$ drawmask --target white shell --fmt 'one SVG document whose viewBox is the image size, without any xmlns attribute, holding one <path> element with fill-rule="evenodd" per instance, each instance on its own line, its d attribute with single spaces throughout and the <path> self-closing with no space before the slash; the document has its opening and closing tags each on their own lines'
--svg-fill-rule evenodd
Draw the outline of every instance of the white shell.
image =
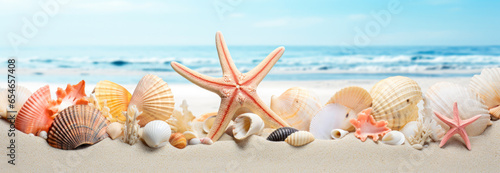
<svg viewBox="0 0 500 173">
<path fill-rule="evenodd" d="M 194 139 L 190 139 L 188 143 L 190 144 L 188 145 L 194 145 L 201 144 L 201 142 L 199 138 L 192 138 Z"/>
<path fill-rule="evenodd" d="M 297 132 L 290 134 L 284 141 L 293 146 L 297 146 L 297 147 L 305 145 L 315 140 L 314 135 L 306 131 L 297 131 Z"/>
<path fill-rule="evenodd" d="M 426 93 L 426 98 L 432 110 L 453 119 L 453 104 L 457 102 L 460 115 L 461 119 L 468 119 L 472 117 L 477 115 L 481 115 L 481 117 L 471 124 L 466 127 L 466 131 L 469 136 L 476 136 L 481 134 L 485 130 L 487 126 L 491 124 L 490 117 L 487 107 L 477 93 L 473 92 L 472 90 L 462 86 L 453 83 L 445 82 L 440 82 L 435 84 L 428 89 Z M 447 130 L 450 128 L 440 120 L 434 115 L 433 117 L 441 126 Z"/>
<path fill-rule="evenodd" d="M 381 142 L 390 145 L 400 145 L 404 144 L 405 140 L 405 135 L 402 133 L 398 131 L 392 131 L 383 136 Z"/>
<path fill-rule="evenodd" d="M 124 125 L 120 123 L 116 122 L 114 122 L 109 125 L 108 126 L 106 130 L 106 131 L 111 139 L 113 139 L 113 140 L 123 135 L 123 131 Z"/>
<path fill-rule="evenodd" d="M 216 116 L 211 116 L 207 118 L 206 118 L 203 123 L 203 130 L 205 133 L 209 133 L 210 130 L 214 122 L 215 122 Z"/>
<path fill-rule="evenodd" d="M 340 129 L 334 129 L 331 131 L 331 135 L 332 139 L 340 139 L 342 138 L 349 133 L 348 131 Z"/>
<path fill-rule="evenodd" d="M 289 89 L 282 94 L 278 97 L 272 95 L 271 101 L 270 108 L 285 121 L 292 127 L 300 130 L 304 130 L 308 132 L 311 120 L 317 112 L 321 109 L 321 105 L 316 96 L 311 92 L 305 89 L 297 87 Z"/>
<path fill-rule="evenodd" d="M 41 137 L 45 139 L 47 139 L 48 135 L 47 137 L 47 132 L 46 131 L 42 131 L 39 133 L 39 137 Z"/>
<path fill-rule="evenodd" d="M 496 118 L 500 118 L 500 106 L 499 108 L 500 102 L 500 68 L 491 68 L 489 69 L 483 69 L 480 75 L 475 75 L 471 80 L 470 86 L 472 90 L 478 93 L 481 98 L 483 99 L 485 104 L 490 110 L 491 115 Z"/>
<path fill-rule="evenodd" d="M 156 120 L 149 122 L 144 128 L 142 139 L 143 137 L 143 139 L 149 147 L 155 148 L 159 148 L 165 146 L 168 142 L 169 144 L 169 139 L 171 135 L 171 129 L 169 125 L 164 121 L 160 120 Z"/>
<path fill-rule="evenodd" d="M 342 105 L 334 103 L 332 103 L 324 106 L 322 110 L 317 113 L 311 121 L 310 129 L 309 131 L 318 139 L 323 139 L 327 140 L 331 139 L 331 133 L 333 129 L 339 129 L 348 130 L 351 125 L 349 121 L 350 117 L 357 117 L 356 113 L 352 110 Z"/>
<path fill-rule="evenodd" d="M 251 135 L 258 135 L 264 127 L 264 123 L 262 119 L 257 115 L 253 113 L 245 113 L 240 115 L 234 120 L 233 129 L 233 135 L 235 139 L 241 140 Z"/>
<path fill-rule="evenodd" d="M 32 92 L 26 88 L 21 86 L 17 85 L 14 91 L 15 98 L 14 109 L 10 109 L 8 99 L 8 95 L 11 94 L 7 91 L 10 89 L 1 89 L 0 94 L 0 116 L 6 119 L 7 119 L 7 112 L 5 111 L 19 111 L 20 109 L 31 95 L 32 95 Z"/>
</svg>

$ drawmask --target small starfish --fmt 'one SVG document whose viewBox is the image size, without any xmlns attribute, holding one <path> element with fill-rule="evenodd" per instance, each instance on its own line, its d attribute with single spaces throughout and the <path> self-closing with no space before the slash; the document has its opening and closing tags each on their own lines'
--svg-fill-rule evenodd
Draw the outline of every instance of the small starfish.
<svg viewBox="0 0 500 173">
<path fill-rule="evenodd" d="M 223 74 L 221 78 L 216 78 L 204 75 L 194 71 L 176 62 L 171 62 L 172 68 L 181 75 L 193 83 L 201 87 L 217 94 L 221 97 L 221 101 L 218 113 L 215 121 L 207 137 L 211 138 L 214 142 L 217 141 L 226 129 L 229 123 L 235 116 L 237 110 L 244 107 L 249 109 L 261 117 L 267 123 L 273 127 L 288 127 L 289 125 L 284 121 L 266 105 L 257 95 L 256 89 L 259 84 L 279 59 L 285 50 L 284 47 L 279 47 L 269 54 L 257 67 L 246 73 L 242 74 L 236 67 L 230 55 L 221 32 L 216 32 L 216 45 Z"/>
<path fill-rule="evenodd" d="M 442 147 L 454 134 L 458 133 L 463 139 L 466 144 L 467 149 L 471 151 L 471 145 L 468 136 L 466 132 L 465 127 L 477 120 L 477 119 L 481 117 L 481 115 L 477 115 L 473 117 L 466 120 L 461 120 L 459 116 L 459 112 L 457 104 L 457 102 L 454 103 L 453 112 L 454 116 L 453 119 L 449 119 L 449 118 L 437 112 L 433 113 L 442 121 L 447 124 L 450 128 L 441 141 L 439 147 Z"/>
<path fill-rule="evenodd" d="M 391 131 L 391 129 L 387 127 L 388 122 L 383 120 L 381 121 L 375 121 L 375 120 L 371 114 L 372 108 L 368 108 L 359 113 L 357 119 L 351 119 L 350 122 L 356 129 L 355 136 L 361 140 L 363 143 L 368 137 L 372 137 L 373 141 L 377 141 L 379 138 L 379 136 L 383 136 L 389 132 Z"/>
</svg>

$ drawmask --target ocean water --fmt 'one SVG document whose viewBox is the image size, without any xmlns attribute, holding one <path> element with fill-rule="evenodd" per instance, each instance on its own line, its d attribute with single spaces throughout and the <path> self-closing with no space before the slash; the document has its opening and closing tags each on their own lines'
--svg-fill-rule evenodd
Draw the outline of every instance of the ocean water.
<svg viewBox="0 0 500 173">
<path fill-rule="evenodd" d="M 328 46 L 285 46 L 285 52 L 265 80 L 321 80 L 344 79 L 382 79 L 390 76 L 401 75 L 412 77 L 462 77 L 477 74 L 484 68 L 493 67 L 500 67 L 500 46 L 383 46 L 355 48 Z M 130 46 L 126 47 L 114 46 L 95 47 L 85 46 L 78 47 L 22 47 L 15 56 L 18 62 L 17 66 L 20 71 L 18 76 L 22 81 L 55 83 L 75 83 L 83 79 L 91 83 L 95 83 L 101 80 L 109 80 L 123 84 L 130 84 L 137 83 L 144 74 L 149 73 L 157 74 L 168 82 L 189 82 L 172 70 L 170 62 L 175 61 L 201 73 L 213 76 L 221 76 L 221 70 L 215 46 Z M 229 46 L 229 50 L 238 69 L 243 72 L 248 72 L 278 46 Z M 9 48 L 0 48 L 0 56 L 4 59 L 14 56 L 6 53 Z M 94 73 L 92 72 L 106 69 L 107 73 Z M 2 69 L 7 66 L 4 60 Z"/>
</svg>

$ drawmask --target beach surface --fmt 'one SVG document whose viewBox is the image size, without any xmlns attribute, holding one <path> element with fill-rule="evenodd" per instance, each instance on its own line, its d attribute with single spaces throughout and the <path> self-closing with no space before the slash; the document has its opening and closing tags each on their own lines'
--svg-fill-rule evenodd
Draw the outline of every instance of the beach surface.
<svg viewBox="0 0 500 173">
<path fill-rule="evenodd" d="M 15 143 L 15 165 L 8 164 L 10 139 L 7 135 L 10 124 L 4 120 L 0 120 L 0 172 L 132 172 L 172 172 L 176 171 L 187 172 L 303 172 L 319 171 L 324 172 L 443 172 L 498 172 L 500 168 L 499 162 L 500 158 L 500 122 L 496 120 L 481 136 L 469 137 L 472 145 L 472 151 L 468 151 L 460 137 L 456 135 L 442 148 L 438 148 L 438 143 L 432 143 L 422 150 L 416 150 L 407 144 L 399 146 L 393 146 L 375 142 L 369 139 L 363 143 L 351 133 L 340 140 L 317 140 L 307 145 L 300 147 L 294 147 L 284 142 L 271 142 L 260 136 L 252 136 L 242 141 L 236 141 L 226 134 L 217 142 L 212 145 L 190 145 L 183 149 L 177 149 L 170 145 L 157 149 L 152 149 L 148 147 L 141 141 L 132 146 L 124 143 L 118 139 L 112 140 L 108 138 L 94 145 L 71 151 L 57 149 L 50 146 L 43 138 L 31 136 L 16 130 Z M 272 95 L 279 95 L 289 88 L 294 87 L 302 87 L 314 92 L 323 104 L 335 93 L 346 86 L 359 86 L 368 90 L 379 80 L 341 80 L 319 81 L 268 81 L 264 80 L 257 89 L 258 94 L 265 103 L 269 104 Z M 183 99 L 187 101 L 189 108 L 196 117 L 205 113 L 217 111 L 220 101 L 220 96 L 188 83 L 170 85 L 174 94 L 177 109 Z M 424 92 L 432 85 L 441 81 L 454 82 L 467 87 L 471 78 L 414 78 L 419 84 Z M 26 83 L 20 84 L 29 88 L 32 92 L 46 84 L 40 83 Z M 54 98 L 57 87 L 65 87 L 66 84 L 50 84 Z M 87 84 L 86 91 L 88 95 L 96 84 Z M 124 85 L 132 93 L 136 85 Z"/>
</svg>

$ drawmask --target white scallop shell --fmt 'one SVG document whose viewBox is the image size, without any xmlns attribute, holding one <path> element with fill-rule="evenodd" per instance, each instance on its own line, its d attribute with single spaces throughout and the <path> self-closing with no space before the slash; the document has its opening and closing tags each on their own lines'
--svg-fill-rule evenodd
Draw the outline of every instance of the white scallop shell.
<svg viewBox="0 0 500 173">
<path fill-rule="evenodd" d="M 453 104 L 457 102 L 460 115 L 461 119 L 468 119 L 472 117 L 477 115 L 481 115 L 481 117 L 471 124 L 466 127 L 466 131 L 469 136 L 476 136 L 481 134 L 485 130 L 487 126 L 491 124 L 490 117 L 487 107 L 477 93 L 473 92 L 472 90 L 462 86 L 453 83 L 445 82 L 440 82 L 435 84 L 428 89 L 426 93 L 426 97 L 432 110 L 446 116 L 451 119 L 453 119 Z M 441 126 L 447 130 L 450 128 L 434 115 L 433 117 Z"/>
<path fill-rule="evenodd" d="M 349 121 L 352 117 L 357 117 L 356 113 L 352 110 L 342 105 L 334 103 L 331 103 L 324 106 L 314 117 L 311 121 L 310 129 L 309 131 L 318 139 L 323 139 L 327 140 L 331 139 L 331 133 L 333 129 L 339 129 L 348 130 L 352 126 Z"/>
<path fill-rule="evenodd" d="M 402 133 L 398 131 L 392 131 L 383 136 L 381 142 L 390 145 L 400 145 L 404 144 L 405 140 L 405 135 Z"/>
<path fill-rule="evenodd" d="M 342 138 L 349 133 L 348 131 L 340 129 L 333 129 L 331 132 L 331 138 L 334 139 L 340 139 Z"/>
<path fill-rule="evenodd" d="M 233 129 L 233 134 L 234 138 L 240 140 L 244 139 L 249 136 L 253 135 L 257 135 L 261 132 L 264 127 L 264 123 L 262 119 L 257 115 L 253 113 L 245 113 L 240 115 L 234 120 Z"/>
<path fill-rule="evenodd" d="M 305 145 L 315 140 L 314 135 L 306 131 L 297 131 L 297 132 L 290 134 L 284 141 L 293 146 L 297 146 L 297 147 Z"/>
<path fill-rule="evenodd" d="M 203 130 L 205 133 L 209 133 L 210 130 L 213 125 L 214 121 L 215 123 L 216 116 L 211 116 L 207 118 L 206 118 L 203 123 Z"/>
<path fill-rule="evenodd" d="M 282 94 L 278 97 L 272 95 L 271 101 L 270 108 L 285 121 L 291 126 L 299 130 L 309 130 L 311 120 L 316 113 L 321 109 L 321 105 L 319 102 L 317 97 L 311 92 L 305 89 L 297 87 L 289 89 Z"/>
<path fill-rule="evenodd" d="M 116 122 L 114 122 L 109 125 L 108 126 L 106 130 L 106 131 L 111 139 L 113 139 L 113 140 L 123 135 L 123 131 L 124 125 L 120 123 Z"/>
<path fill-rule="evenodd" d="M 483 69 L 480 75 L 475 75 L 471 80 L 470 86 L 472 90 L 478 93 L 480 97 L 484 100 L 485 105 L 490 109 L 490 114 L 496 118 L 500 118 L 500 68 L 491 68 L 487 69 Z"/>
<path fill-rule="evenodd" d="M 154 120 L 145 125 L 142 137 L 143 139 L 149 147 L 155 148 L 159 148 L 165 146 L 168 142 L 169 144 L 169 139 L 171 135 L 171 129 L 169 125 L 164 121 L 160 120 Z"/>
</svg>

